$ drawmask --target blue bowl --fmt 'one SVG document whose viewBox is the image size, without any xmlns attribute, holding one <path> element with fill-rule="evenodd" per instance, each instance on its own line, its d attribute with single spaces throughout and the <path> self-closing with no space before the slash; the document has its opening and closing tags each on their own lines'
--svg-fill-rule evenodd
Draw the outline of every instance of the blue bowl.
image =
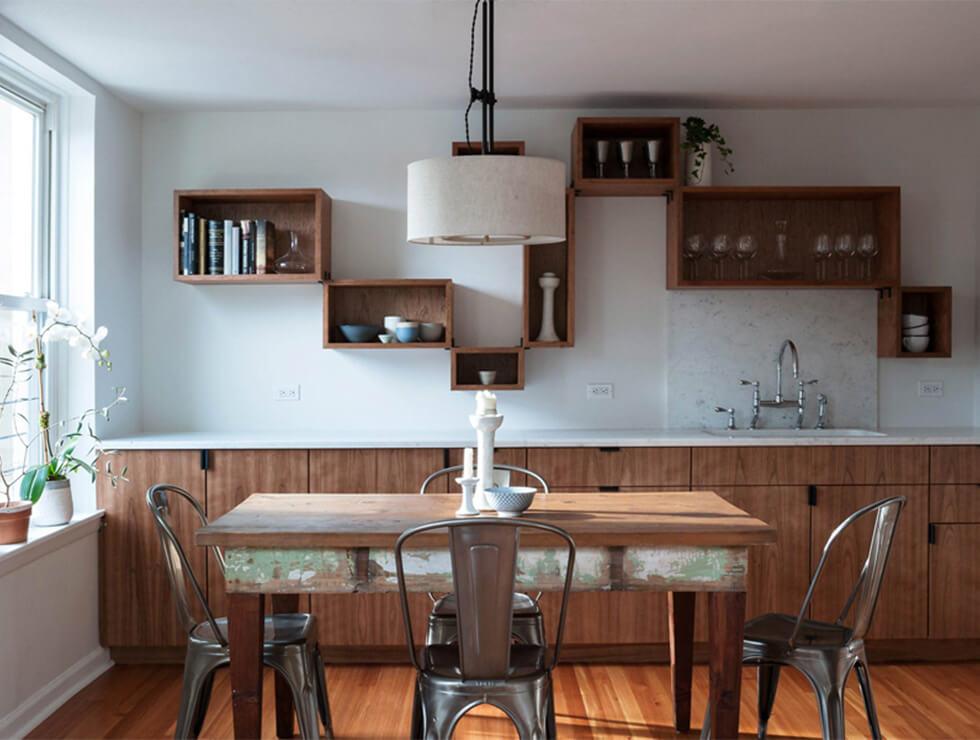
<svg viewBox="0 0 980 740">
<path fill-rule="evenodd" d="M 420 334 L 419 327 L 396 327 L 395 331 L 397 339 L 399 343 L 412 343 L 418 341 Z"/>
<path fill-rule="evenodd" d="M 339 329 L 349 343 L 370 343 L 378 341 L 378 335 L 383 331 L 382 327 L 374 325 L 346 324 L 341 324 Z"/>
</svg>

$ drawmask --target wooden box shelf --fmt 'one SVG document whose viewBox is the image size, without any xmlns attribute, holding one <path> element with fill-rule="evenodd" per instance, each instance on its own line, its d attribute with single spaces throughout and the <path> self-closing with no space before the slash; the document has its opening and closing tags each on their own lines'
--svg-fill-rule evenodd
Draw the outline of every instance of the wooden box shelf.
<svg viewBox="0 0 980 740">
<path fill-rule="evenodd" d="M 896 187 L 684 187 L 679 192 L 680 225 L 668 241 L 668 288 L 823 287 L 858 288 L 878 288 L 898 285 L 900 281 L 900 189 Z M 862 234 L 875 235 L 879 252 L 869 263 L 856 255 L 843 262 L 834 256 L 821 262 L 820 272 L 812 251 L 817 235 L 828 234 L 832 246 L 837 234 L 851 234 L 856 245 Z M 713 263 L 708 252 L 695 262 L 684 258 L 684 246 L 687 238 L 698 233 L 707 239 L 709 253 L 711 241 L 716 234 L 727 234 L 733 244 L 732 253 L 719 263 Z M 734 257 L 734 244 L 743 233 L 753 235 L 759 244 L 756 256 L 741 265 Z M 776 221 L 786 221 L 787 245 L 786 260 L 780 264 L 776 254 Z"/>
<path fill-rule="evenodd" d="M 952 354 L 952 297 L 951 286 L 902 286 L 885 291 L 879 302 L 878 327 L 878 357 L 915 359 L 926 358 L 949 358 Z M 902 344 L 902 316 L 905 312 L 928 316 L 930 331 L 930 343 L 926 351 L 917 353 L 907 351 Z"/>
<path fill-rule="evenodd" d="M 387 350 L 432 348 L 445 349 L 452 347 L 453 335 L 453 282 L 447 279 L 390 279 L 386 280 L 337 280 L 324 283 L 324 347 L 330 349 L 370 349 Z M 385 316 L 398 315 L 409 321 L 444 323 L 445 329 L 441 342 L 392 343 L 349 343 L 339 330 L 340 324 L 372 324 L 381 326 Z"/>
<path fill-rule="evenodd" d="M 566 241 L 560 243 L 524 246 L 523 344 L 525 348 L 542 347 L 570 347 L 574 345 L 575 264 L 575 191 L 571 188 L 566 191 Z M 560 339 L 556 342 L 539 342 L 534 339 L 540 333 L 543 305 L 543 294 L 537 280 L 546 272 L 552 272 L 560 278 L 561 282 L 555 294 L 555 327 Z"/>
<path fill-rule="evenodd" d="M 451 390 L 522 390 L 524 386 L 524 349 L 520 347 L 468 347 L 452 349 L 451 376 Z M 488 385 L 482 384 L 478 375 L 481 370 L 496 371 L 495 383 Z"/>
<path fill-rule="evenodd" d="M 578 118 L 572 136 L 572 181 L 576 194 L 586 196 L 661 196 L 675 189 L 681 182 L 680 118 L 638 117 Z M 657 177 L 650 178 L 645 141 L 655 138 L 662 141 Z M 629 140 L 634 142 L 629 178 L 624 177 L 624 169 L 620 155 L 619 141 Z M 610 151 L 604 167 L 604 177 L 598 177 L 596 142 L 602 140 L 610 141 Z"/>
<path fill-rule="evenodd" d="M 321 189 L 308 188 L 304 189 L 232 189 L 176 190 L 174 194 L 174 280 L 195 284 L 231 284 L 314 283 L 329 279 L 331 244 L 331 198 Z M 220 220 L 269 219 L 276 227 L 276 242 L 269 263 L 289 248 L 288 231 L 297 233 L 302 253 L 312 261 L 312 271 L 304 274 L 279 274 L 275 273 L 239 275 L 180 274 L 181 211 L 195 214 L 208 219 Z"/>
</svg>

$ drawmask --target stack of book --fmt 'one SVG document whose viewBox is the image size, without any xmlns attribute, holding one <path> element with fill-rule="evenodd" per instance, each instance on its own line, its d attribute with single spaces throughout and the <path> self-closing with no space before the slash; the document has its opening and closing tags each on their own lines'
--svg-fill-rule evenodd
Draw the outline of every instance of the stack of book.
<svg viewBox="0 0 980 740">
<path fill-rule="evenodd" d="M 180 217 L 180 274 L 185 275 L 234 275 L 265 274 L 274 272 L 274 254 L 275 228 L 273 222 L 263 219 L 234 221 L 230 219 L 218 220 L 205 218 L 196 214 L 182 211 Z"/>
</svg>

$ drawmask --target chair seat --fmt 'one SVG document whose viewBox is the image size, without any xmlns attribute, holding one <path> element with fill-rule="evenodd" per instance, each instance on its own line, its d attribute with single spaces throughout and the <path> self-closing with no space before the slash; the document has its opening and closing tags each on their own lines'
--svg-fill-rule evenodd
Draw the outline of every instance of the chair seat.
<svg viewBox="0 0 980 740">
<path fill-rule="evenodd" d="M 303 613 L 295 614 L 277 614 L 265 617 L 263 643 L 274 645 L 299 645 L 316 640 L 316 624 L 315 619 L 312 615 Z M 209 622 L 205 621 L 197 625 L 191 632 L 191 639 L 196 641 L 216 644 L 220 642 L 215 636 L 213 628 Z M 228 627 L 227 618 L 219 618 L 215 620 L 225 642 L 228 640 Z"/>
<path fill-rule="evenodd" d="M 785 614 L 771 613 L 754 618 L 746 623 L 744 631 L 744 641 L 747 647 L 766 648 L 765 653 L 774 651 L 781 653 L 790 651 L 789 642 L 794 629 L 797 617 Z M 848 627 L 812 620 L 803 620 L 796 642 L 795 649 L 813 648 L 818 650 L 841 649 L 851 640 L 852 630 Z"/>
<path fill-rule="evenodd" d="M 541 613 L 538 604 L 527 594 L 516 592 L 513 594 L 512 609 L 515 616 L 537 616 Z M 457 601 L 456 596 L 453 592 L 437 600 L 432 609 L 432 614 L 441 617 L 455 617 L 457 613 Z"/>
<path fill-rule="evenodd" d="M 459 649 L 457 645 L 432 645 L 422 649 L 422 665 L 425 671 L 440 676 L 452 678 L 459 678 L 461 674 L 459 663 Z M 543 672 L 546 658 L 546 649 L 540 646 L 513 644 L 510 650 L 510 669 L 508 673 L 508 678 L 515 678 L 531 676 Z"/>
</svg>

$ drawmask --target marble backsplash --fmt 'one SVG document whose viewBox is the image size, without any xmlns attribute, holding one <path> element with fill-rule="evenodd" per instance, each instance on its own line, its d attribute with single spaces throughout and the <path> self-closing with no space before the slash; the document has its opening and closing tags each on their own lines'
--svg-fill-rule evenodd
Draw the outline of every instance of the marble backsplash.
<svg viewBox="0 0 980 740">
<path fill-rule="evenodd" d="M 738 385 L 739 379 L 760 380 L 763 399 L 772 398 L 775 393 L 775 359 L 783 339 L 793 339 L 799 351 L 801 379 L 818 379 L 820 383 L 808 387 L 805 426 L 814 426 L 817 416 L 817 392 L 829 396 L 829 418 L 831 426 L 874 428 L 877 424 L 877 294 L 870 290 L 782 291 L 776 290 L 734 291 L 669 291 L 668 296 L 668 369 L 667 392 L 668 426 L 672 428 L 724 427 L 725 415 L 714 412 L 714 406 L 734 407 L 739 428 L 747 426 L 751 418 L 751 388 Z M 762 409 L 760 427 L 791 426 L 795 423 L 795 409 Z M 789 352 L 784 359 L 784 395 L 795 399 L 796 391 L 791 372 Z"/>
</svg>

